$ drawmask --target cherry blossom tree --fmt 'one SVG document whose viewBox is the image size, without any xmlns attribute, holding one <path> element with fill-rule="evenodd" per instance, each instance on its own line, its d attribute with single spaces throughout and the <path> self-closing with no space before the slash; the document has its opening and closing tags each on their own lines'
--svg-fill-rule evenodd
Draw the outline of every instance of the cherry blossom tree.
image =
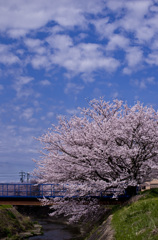
<svg viewBox="0 0 158 240">
<path fill-rule="evenodd" d="M 89 108 L 80 109 L 80 116 L 74 116 L 69 120 L 65 117 L 60 117 L 57 126 L 53 125 L 46 134 L 38 139 L 44 144 L 44 150 L 42 158 L 37 162 L 37 166 L 35 173 L 39 178 L 39 183 L 49 183 L 66 184 L 67 190 L 66 199 L 75 196 L 77 193 L 80 197 L 91 196 L 96 196 L 110 189 L 114 189 L 120 193 L 129 186 L 135 186 L 142 183 L 148 178 L 152 178 L 152 169 L 158 169 L 157 157 L 158 151 L 158 113 L 151 107 L 145 106 L 138 102 L 130 108 L 124 101 L 114 100 L 112 103 L 106 102 L 102 99 L 98 100 L 95 99 L 89 102 Z"/>
</svg>

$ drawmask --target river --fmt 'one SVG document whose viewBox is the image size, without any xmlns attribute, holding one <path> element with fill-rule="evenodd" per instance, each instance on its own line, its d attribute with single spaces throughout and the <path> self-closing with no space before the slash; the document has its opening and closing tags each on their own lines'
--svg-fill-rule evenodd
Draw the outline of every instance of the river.
<svg viewBox="0 0 158 240">
<path fill-rule="evenodd" d="M 38 236 L 30 237 L 29 240 L 75 240 L 79 239 L 79 234 L 77 230 L 77 228 L 75 232 L 75 228 L 73 228 L 65 224 L 52 222 L 51 220 L 45 219 L 38 219 L 38 223 L 42 225 L 44 234 L 40 236 Z"/>
<path fill-rule="evenodd" d="M 32 221 L 37 222 L 43 227 L 43 235 L 39 236 L 30 237 L 29 240 L 78 240 L 80 239 L 79 235 L 80 236 L 79 228 L 78 227 L 66 224 L 64 219 L 56 219 L 52 217 L 49 216 L 49 214 L 50 208 L 46 206 L 45 207 L 37 206 L 17 206 L 17 210 L 22 213 L 22 214 L 30 217 Z"/>
</svg>

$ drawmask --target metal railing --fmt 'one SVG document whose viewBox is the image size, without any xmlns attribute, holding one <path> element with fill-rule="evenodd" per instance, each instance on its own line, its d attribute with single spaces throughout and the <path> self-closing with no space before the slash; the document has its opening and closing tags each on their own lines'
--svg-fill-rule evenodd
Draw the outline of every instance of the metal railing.
<svg viewBox="0 0 158 240">
<path fill-rule="evenodd" d="M 63 184 L 63 186 L 56 184 L 38 184 L 20 183 L 0 183 L 0 198 L 3 197 L 17 197 L 34 198 L 53 197 L 63 197 L 65 193 L 66 189 L 65 188 Z"/>
<path fill-rule="evenodd" d="M 50 198 L 61 197 L 59 198 L 67 197 L 69 196 L 67 186 L 69 185 L 65 184 L 41 184 L 21 183 L 0 183 L 0 198 L 44 198 L 42 197 Z M 101 198 L 113 198 L 114 195 L 117 195 L 117 191 L 110 189 L 112 190 L 104 191 L 98 191 L 94 194 L 89 192 L 86 197 Z M 72 197 L 81 197 L 80 195 L 80 191 L 76 190 L 76 194 Z M 125 191 L 120 197 L 128 197 L 128 196 Z"/>
</svg>

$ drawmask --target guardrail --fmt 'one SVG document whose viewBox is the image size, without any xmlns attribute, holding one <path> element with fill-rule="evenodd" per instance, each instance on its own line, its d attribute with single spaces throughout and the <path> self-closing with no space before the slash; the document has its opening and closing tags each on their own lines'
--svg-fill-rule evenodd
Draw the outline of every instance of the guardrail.
<svg viewBox="0 0 158 240">
<path fill-rule="evenodd" d="M 68 197 L 67 190 L 67 184 L 41 184 L 21 183 L 0 183 L 0 198 L 44 198 L 42 197 L 51 198 L 59 197 L 61 198 L 66 197 L 64 196 Z M 113 196 L 117 194 L 116 190 L 110 190 L 106 191 L 98 191 L 94 194 L 89 192 L 86 197 L 101 198 L 113 198 Z M 125 193 L 127 192 L 125 192 L 121 195 L 119 195 L 119 198 L 123 197 L 126 198 L 130 196 Z M 81 197 L 78 190 L 76 190 L 76 194 L 72 197 Z"/>
<path fill-rule="evenodd" d="M 23 183 L 25 184 L 17 183 L 15 184 L 11 183 L 5 184 L 7 183 L 0 183 L 0 198 L 3 197 L 14 197 L 36 198 L 50 197 L 63 197 L 66 190 L 63 186 L 56 184 L 35 184 Z"/>
</svg>

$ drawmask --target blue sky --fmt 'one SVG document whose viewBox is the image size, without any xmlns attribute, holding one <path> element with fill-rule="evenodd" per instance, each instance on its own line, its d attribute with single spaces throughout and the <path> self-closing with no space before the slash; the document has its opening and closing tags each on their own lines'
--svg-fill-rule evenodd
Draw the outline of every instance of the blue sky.
<svg viewBox="0 0 158 240">
<path fill-rule="evenodd" d="M 87 100 L 104 96 L 106 101 L 111 101 L 116 98 L 127 101 L 131 106 L 138 100 L 146 104 L 152 105 L 157 111 L 158 105 L 158 82 L 157 78 L 158 72 L 158 0 L 34 0 L 0 0 L 0 120 L 0 181 L 8 181 L 19 179 L 18 175 L 20 171 L 31 172 L 35 166 L 32 158 L 38 159 L 41 144 L 33 138 L 43 135 L 52 124 L 57 122 L 57 115 L 65 115 L 69 117 L 78 112 L 77 107 L 87 107 Z"/>
</svg>

